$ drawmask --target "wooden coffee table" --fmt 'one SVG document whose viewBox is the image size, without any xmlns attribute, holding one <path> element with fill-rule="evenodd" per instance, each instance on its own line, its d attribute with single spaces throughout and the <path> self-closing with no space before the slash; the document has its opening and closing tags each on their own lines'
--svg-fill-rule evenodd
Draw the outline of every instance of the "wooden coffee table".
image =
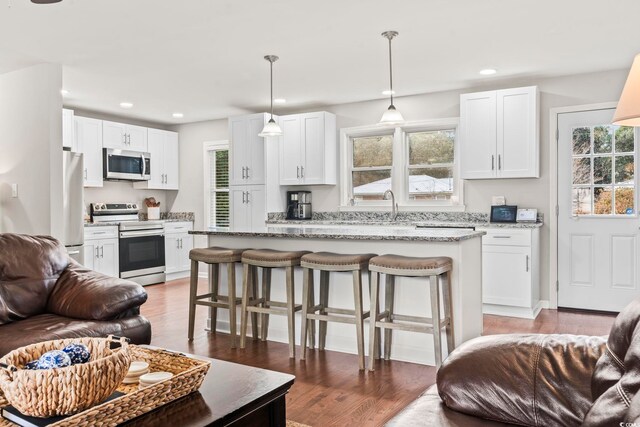
<svg viewBox="0 0 640 427">
<path fill-rule="evenodd" d="M 286 405 L 285 396 L 294 382 L 294 376 L 282 373 L 199 356 L 189 356 L 210 361 L 212 365 L 201 387 L 198 391 L 124 424 L 130 426 L 186 427 L 191 426 L 259 426 L 286 427 Z"/>
</svg>

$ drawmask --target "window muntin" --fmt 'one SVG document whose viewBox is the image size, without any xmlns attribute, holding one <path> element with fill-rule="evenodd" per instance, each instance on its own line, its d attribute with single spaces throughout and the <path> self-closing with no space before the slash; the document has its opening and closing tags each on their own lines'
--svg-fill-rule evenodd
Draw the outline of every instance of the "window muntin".
<svg viewBox="0 0 640 427">
<path fill-rule="evenodd" d="M 636 145 L 634 128 L 625 126 L 603 125 L 588 127 L 580 127 L 572 129 L 572 214 L 577 215 L 625 215 L 637 213 L 635 189 L 635 155 Z"/>
<path fill-rule="evenodd" d="M 447 129 L 443 130 L 433 130 L 407 133 L 408 172 L 406 181 L 408 197 L 409 200 L 450 200 L 454 192 L 454 178 L 455 166 L 454 162 L 455 144 L 455 129 Z"/>
</svg>

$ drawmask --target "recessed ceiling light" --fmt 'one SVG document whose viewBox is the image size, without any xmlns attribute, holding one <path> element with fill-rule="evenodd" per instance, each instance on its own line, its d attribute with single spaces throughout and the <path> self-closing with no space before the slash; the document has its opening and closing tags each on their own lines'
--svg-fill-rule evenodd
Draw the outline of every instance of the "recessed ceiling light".
<svg viewBox="0 0 640 427">
<path fill-rule="evenodd" d="M 31 0 L 32 3 L 39 4 L 48 4 L 57 3 L 63 0 Z"/>
<path fill-rule="evenodd" d="M 133 107 L 133 103 L 127 102 L 121 102 L 120 105 L 120 107 L 127 109 L 129 109 Z"/>
<path fill-rule="evenodd" d="M 496 69 L 492 69 L 488 68 L 490 69 L 483 69 L 479 71 L 479 74 L 484 75 L 492 75 L 497 73 L 497 71 Z"/>
<path fill-rule="evenodd" d="M 395 91 L 389 90 L 385 90 L 381 92 L 383 93 L 382 94 L 386 96 L 395 95 Z"/>
<path fill-rule="evenodd" d="M 286 103 L 286 99 L 282 98 L 276 98 L 272 101 L 276 104 L 284 104 Z"/>
<path fill-rule="evenodd" d="M 174 118 L 183 118 L 184 116 L 184 114 L 183 113 L 175 112 L 177 113 L 173 113 L 172 116 Z"/>
<path fill-rule="evenodd" d="M 60 91 L 62 96 L 66 96 L 69 95 L 70 92 L 69 91 L 65 89 L 61 89 L 61 91 Z"/>
</svg>

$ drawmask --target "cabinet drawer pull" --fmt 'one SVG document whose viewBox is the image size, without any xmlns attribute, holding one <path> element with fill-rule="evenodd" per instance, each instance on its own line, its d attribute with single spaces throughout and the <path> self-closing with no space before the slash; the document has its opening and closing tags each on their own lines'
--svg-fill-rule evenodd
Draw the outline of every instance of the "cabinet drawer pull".
<svg viewBox="0 0 640 427">
<path fill-rule="evenodd" d="M 99 258 L 99 246 L 96 246 L 96 251 L 95 258 Z"/>
<path fill-rule="evenodd" d="M 300 176 L 300 166 L 297 166 L 297 177 L 299 180 Z"/>
<path fill-rule="evenodd" d="M 495 170 L 495 157 L 493 154 L 491 157 L 491 169 L 492 171 Z"/>
<path fill-rule="evenodd" d="M 250 177 L 249 170 L 251 169 L 248 167 L 246 167 L 246 179 L 249 179 Z"/>
<path fill-rule="evenodd" d="M 251 193 L 247 191 L 246 194 L 246 203 L 249 204 L 250 202 L 250 197 L 249 199 L 250 194 Z"/>
<path fill-rule="evenodd" d="M 301 178 L 304 178 L 304 166 L 300 166 L 301 174 Z"/>
<path fill-rule="evenodd" d="M 506 235 L 497 235 L 493 236 L 493 238 L 502 239 L 508 239 L 512 238 L 512 236 Z"/>
<path fill-rule="evenodd" d="M 502 155 L 498 154 L 498 170 L 501 170 L 501 156 Z"/>
<path fill-rule="evenodd" d="M 529 255 L 526 255 L 526 272 L 529 272 Z"/>
</svg>

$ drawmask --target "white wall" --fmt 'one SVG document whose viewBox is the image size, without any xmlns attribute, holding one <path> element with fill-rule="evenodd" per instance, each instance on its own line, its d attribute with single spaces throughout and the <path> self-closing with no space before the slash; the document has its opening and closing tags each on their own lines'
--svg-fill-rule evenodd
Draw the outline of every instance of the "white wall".
<svg viewBox="0 0 640 427">
<path fill-rule="evenodd" d="M 465 204 L 468 212 L 489 212 L 491 195 L 504 195 L 509 203 L 525 207 L 536 208 L 548 219 L 552 212 L 549 201 L 550 108 L 613 101 L 618 99 L 626 78 L 627 69 L 554 78 L 535 78 L 488 81 L 485 85 L 462 91 L 452 91 L 397 98 L 395 104 L 407 120 L 435 119 L 459 116 L 459 94 L 464 93 L 485 90 L 532 85 L 538 85 L 540 90 L 540 103 L 541 179 L 478 180 L 465 182 Z M 193 210 L 196 214 L 196 228 L 203 226 L 203 181 L 200 157 L 203 140 L 228 139 L 226 119 L 182 125 L 176 128 L 181 134 L 181 181 L 190 183 L 187 190 L 181 191 L 172 206 L 173 210 Z M 382 113 L 388 107 L 388 100 L 370 101 L 305 109 L 305 111 L 325 110 L 337 114 L 337 128 L 357 126 L 377 123 Z M 339 185 L 307 187 L 313 191 L 314 211 L 335 211 L 339 203 Z M 541 265 L 542 274 L 541 299 L 548 299 L 549 260 L 548 256 L 549 230 L 545 224 L 541 233 L 542 260 Z M 276 112 L 282 114 L 298 112 L 294 110 L 284 111 L 280 110 Z M 185 163 L 191 167 L 184 167 Z"/>
<path fill-rule="evenodd" d="M 10 232 L 34 234 L 48 234 L 57 237 L 62 237 L 62 199 L 63 183 L 62 160 L 62 102 L 60 91 L 62 84 L 62 69 L 60 65 L 48 64 L 42 64 L 0 75 L 0 159 L 0 232 Z M 11 185 L 14 183 L 18 185 L 19 194 L 18 198 L 11 198 Z"/>
</svg>

